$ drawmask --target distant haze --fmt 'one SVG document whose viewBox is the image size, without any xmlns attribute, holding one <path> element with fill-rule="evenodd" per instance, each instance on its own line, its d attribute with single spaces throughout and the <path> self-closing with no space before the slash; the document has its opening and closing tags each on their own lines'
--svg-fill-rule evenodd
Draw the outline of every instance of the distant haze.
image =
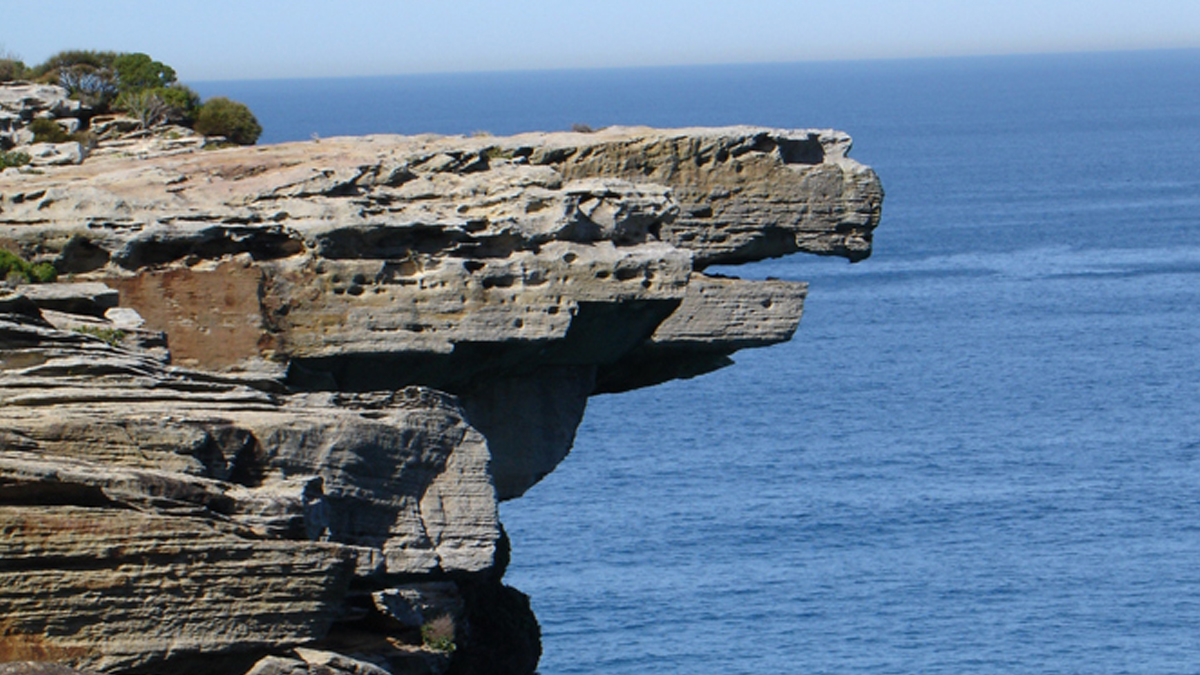
<svg viewBox="0 0 1200 675">
<path fill-rule="evenodd" d="M 403 74 L 408 73 L 675 65 L 1200 47 L 1200 3 L 1195 0 L 861 0 L 815 3 L 792 0 L 743 0 L 739 2 L 660 0 L 562 0 L 457 1 L 349 0 L 337 3 L 313 0 L 209 0 L 203 3 L 165 3 L 128 0 L 52 0 L 4 4 L 0 29 L 0 48 L 33 65 L 61 49 L 80 48 L 146 52 L 175 68 L 184 81 Z"/>
</svg>

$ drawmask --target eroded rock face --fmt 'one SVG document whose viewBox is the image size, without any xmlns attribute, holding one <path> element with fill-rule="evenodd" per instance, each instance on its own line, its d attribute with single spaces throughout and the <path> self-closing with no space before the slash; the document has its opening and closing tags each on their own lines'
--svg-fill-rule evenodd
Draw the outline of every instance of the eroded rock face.
<svg viewBox="0 0 1200 675">
<path fill-rule="evenodd" d="M 7 582 L 0 594 L 0 658 L 51 657 L 109 672 L 153 666 L 160 672 L 211 672 L 196 655 L 218 654 L 234 667 L 265 652 L 326 637 L 336 622 L 349 620 L 356 588 L 385 588 L 409 577 L 485 573 L 494 569 L 500 533 L 484 438 L 466 423 L 454 398 L 428 389 L 410 388 L 384 395 L 344 394 L 278 396 L 168 366 L 158 359 L 110 345 L 100 338 L 54 328 L 12 294 L 0 299 L 0 527 L 0 567 Z"/>
<path fill-rule="evenodd" d="M 872 232 L 878 223 L 883 194 L 874 171 L 846 157 L 852 141 L 845 133 L 829 130 L 788 131 L 746 127 L 714 129 L 690 129 L 632 133 L 621 130 L 604 130 L 595 135 L 593 143 L 581 143 L 567 135 L 556 135 L 536 150 L 530 160 L 555 166 L 565 177 L 612 176 L 667 185 L 680 207 L 680 215 L 659 232 L 659 239 L 694 253 L 697 270 L 711 264 L 736 264 L 799 252 L 842 256 L 856 262 L 870 255 Z"/>
<path fill-rule="evenodd" d="M 25 82 L 0 84 L 0 152 L 22 145 L 30 155 L 34 165 L 55 165 L 82 161 L 83 153 L 78 143 L 50 144 L 36 144 L 43 147 L 28 148 L 34 139 L 34 134 L 28 127 L 33 120 L 40 118 L 44 119 L 59 120 L 65 131 L 72 132 L 78 129 L 80 117 L 90 112 L 79 101 L 71 99 L 67 90 L 60 86 Z"/>
<path fill-rule="evenodd" d="M 0 176 L 0 246 L 36 262 L 53 262 L 72 283 L 0 290 L 0 567 L 0 661 L 48 661 L 113 673 L 258 672 L 532 672 L 537 662 L 537 627 L 524 597 L 500 583 L 508 553 L 495 504 L 523 493 L 567 456 L 589 397 L 697 375 L 729 364 L 733 351 L 787 341 L 797 327 L 807 287 L 800 282 L 746 281 L 704 275 L 703 267 L 804 251 L 860 259 L 868 254 L 882 194 L 873 172 L 845 157 L 849 138 L 834 132 L 740 128 L 680 130 L 612 129 L 593 134 L 533 134 L 509 138 L 371 137 L 131 158 L 101 153 L 80 165 Z M 436 619 L 446 634 L 431 642 L 421 628 Z"/>
</svg>

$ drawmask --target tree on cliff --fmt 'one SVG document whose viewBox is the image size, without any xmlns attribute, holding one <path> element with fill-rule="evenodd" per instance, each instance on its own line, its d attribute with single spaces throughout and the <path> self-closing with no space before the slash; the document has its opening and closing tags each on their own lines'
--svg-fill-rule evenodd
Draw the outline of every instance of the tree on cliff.
<svg viewBox="0 0 1200 675">
<path fill-rule="evenodd" d="M 0 83 L 21 79 L 25 77 L 28 69 L 22 60 L 15 54 L 9 51 L 0 44 Z"/>
<path fill-rule="evenodd" d="M 40 82 L 60 85 L 98 114 L 112 111 L 125 113 L 136 119 L 143 129 L 168 123 L 192 127 L 206 135 L 223 136 L 231 142 L 246 145 L 255 143 L 263 130 L 246 105 L 222 97 L 214 98 L 202 107 L 200 95 L 179 82 L 174 69 L 144 53 L 88 50 L 64 50 L 53 55 L 41 64 L 28 69 L 15 55 L 0 52 L 0 81 L 26 78 Z"/>
<path fill-rule="evenodd" d="M 176 74 L 173 68 L 158 61 L 153 60 L 145 53 L 125 53 L 117 56 L 113 61 L 113 68 L 116 74 L 118 86 L 122 91 L 133 91 L 168 87 L 176 82 Z"/>
</svg>

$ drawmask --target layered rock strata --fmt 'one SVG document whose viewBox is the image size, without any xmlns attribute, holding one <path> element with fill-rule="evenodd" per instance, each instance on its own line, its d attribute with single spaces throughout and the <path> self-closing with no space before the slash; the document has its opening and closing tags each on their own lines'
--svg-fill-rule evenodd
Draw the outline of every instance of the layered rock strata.
<svg viewBox="0 0 1200 675">
<path fill-rule="evenodd" d="M 591 134 L 533 134 L 508 138 L 372 137 L 128 158 L 110 152 L 75 166 L 0 175 L 0 246 L 33 262 L 52 262 L 72 284 L 18 287 L 0 293 L 0 566 L 0 661 L 55 662 L 110 673 L 249 672 L 532 672 L 537 660 L 536 626 L 524 597 L 500 583 L 508 553 L 495 502 L 517 497 L 554 468 L 568 452 L 589 396 L 694 376 L 729 364 L 732 352 L 788 340 L 798 325 L 806 289 L 800 282 L 748 281 L 705 275 L 704 268 L 803 251 L 858 260 L 868 255 L 883 196 L 874 172 L 846 157 L 850 139 L 839 132 L 739 128 L 682 130 L 610 129 Z"/>
</svg>

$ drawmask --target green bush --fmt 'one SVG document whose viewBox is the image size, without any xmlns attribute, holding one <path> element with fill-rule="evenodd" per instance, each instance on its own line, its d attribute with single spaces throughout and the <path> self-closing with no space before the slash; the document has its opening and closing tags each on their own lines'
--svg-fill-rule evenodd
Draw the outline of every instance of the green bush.
<svg viewBox="0 0 1200 675">
<path fill-rule="evenodd" d="M 34 68 L 27 68 L 13 55 L 0 49 L 0 83 L 7 77 L 22 77 L 45 83 L 55 83 L 67 89 L 72 97 L 93 109 L 93 115 L 115 110 L 127 113 L 139 120 L 144 128 L 166 123 L 191 126 L 204 135 L 221 136 L 236 144 L 249 145 L 255 144 L 263 129 L 247 106 L 224 98 L 215 98 L 202 105 L 197 93 L 178 82 L 174 69 L 142 52 L 127 53 L 89 50 L 69 50 L 58 52 Z"/>
<path fill-rule="evenodd" d="M 57 76 L 60 70 L 82 67 L 92 71 L 112 70 L 114 62 L 119 54 L 115 52 L 106 52 L 91 50 L 65 50 L 50 56 L 46 61 L 30 70 L 34 78 L 49 75 Z"/>
<path fill-rule="evenodd" d="M 105 110 L 123 93 L 166 87 L 176 81 L 175 71 L 171 67 L 152 59 L 144 53 L 122 53 L 107 51 L 81 50 L 66 50 L 53 55 L 40 65 L 28 70 L 29 74 L 39 81 L 59 84 L 68 90 L 72 97 L 99 111 Z"/>
<path fill-rule="evenodd" d="M 8 251 L 0 249 L 0 280 L 14 280 L 27 283 L 51 282 L 57 279 L 57 270 L 49 263 L 42 263 L 35 265 L 31 265 L 20 257 Z"/>
<path fill-rule="evenodd" d="M 52 263 L 39 263 L 30 267 L 28 274 L 30 281 L 37 283 L 50 283 L 56 281 L 59 273 Z"/>
<path fill-rule="evenodd" d="M 24 166 L 30 163 L 32 158 L 27 153 L 12 151 L 10 152 L 0 152 L 0 170 L 12 167 L 17 167 Z M 0 275 L 0 280 L 3 280 L 3 275 Z"/>
<path fill-rule="evenodd" d="M 103 111 L 118 93 L 113 63 L 118 56 L 117 52 L 88 50 L 65 50 L 52 55 L 44 62 L 30 69 L 27 75 L 39 82 L 57 84 L 66 88 L 72 97 L 93 108 Z"/>
<path fill-rule="evenodd" d="M 68 142 L 72 140 L 70 136 L 63 127 L 53 120 L 42 118 L 37 118 L 30 123 L 29 128 L 34 134 L 34 143 L 61 143 Z"/>
<path fill-rule="evenodd" d="M 170 67 L 158 61 L 152 60 L 150 56 L 144 53 L 122 53 L 113 59 L 112 68 L 116 72 L 118 88 L 123 92 L 127 92 L 166 87 L 176 81 L 175 71 Z"/>
<path fill-rule="evenodd" d="M 122 92 L 113 105 L 116 109 L 124 112 L 138 120 L 142 128 L 148 128 L 166 123 L 172 123 L 189 125 L 195 122 L 200 107 L 198 94 L 181 84 L 173 86 Z"/>
<path fill-rule="evenodd" d="M 26 281 L 28 281 L 27 273 L 28 265 L 25 261 L 8 251 L 0 249 L 0 280 L 6 280 L 10 275 L 17 276 Z"/>
<path fill-rule="evenodd" d="M 28 69 L 21 60 L 14 58 L 0 58 L 0 82 L 8 82 L 18 80 L 26 79 Z"/>
<path fill-rule="evenodd" d="M 113 328 L 93 326 L 81 326 L 73 329 L 75 332 L 92 336 L 102 340 L 113 347 L 118 347 L 124 341 L 127 336 L 126 332 L 122 330 Z"/>
<path fill-rule="evenodd" d="M 200 106 L 200 96 L 194 91 L 186 86 L 177 83 L 170 86 L 157 88 L 149 90 L 163 102 L 166 107 L 166 118 L 168 122 L 190 126 L 195 122 Z"/>
<path fill-rule="evenodd" d="M 262 127 L 246 105 L 223 97 L 215 97 L 207 101 L 200 107 L 194 127 L 196 131 L 207 136 L 222 136 L 232 142 L 242 145 L 254 145 L 262 131 Z"/>
</svg>

